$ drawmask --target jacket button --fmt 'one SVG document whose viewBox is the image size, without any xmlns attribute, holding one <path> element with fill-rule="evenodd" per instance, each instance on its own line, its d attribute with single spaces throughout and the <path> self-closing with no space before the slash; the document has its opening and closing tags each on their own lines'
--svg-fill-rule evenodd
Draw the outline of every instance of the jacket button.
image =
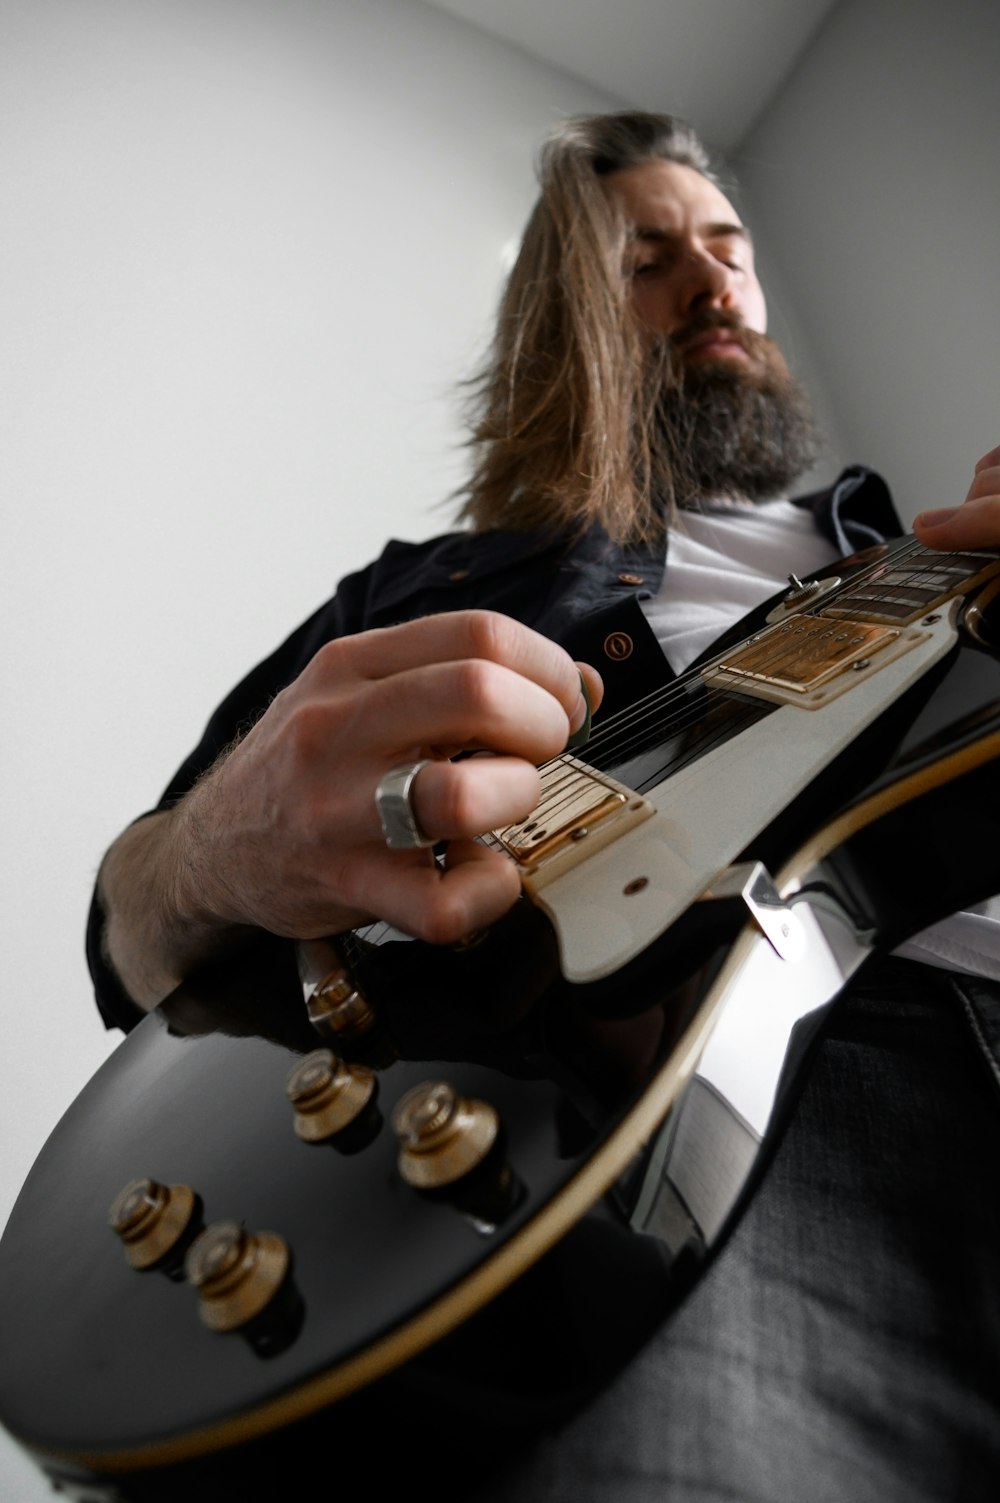
<svg viewBox="0 0 1000 1503">
<path fill-rule="evenodd" d="M 618 574 L 618 582 L 624 585 L 635 586 L 640 585 L 644 583 L 644 577 L 633 573 L 624 572 Z"/>
<path fill-rule="evenodd" d="M 633 640 L 626 632 L 616 631 L 607 636 L 603 645 L 605 655 L 613 661 L 622 661 L 628 658 L 633 650 Z"/>
<path fill-rule="evenodd" d="M 452 582 L 460 582 L 468 578 L 470 571 L 467 569 L 456 569 L 449 574 L 449 580 Z"/>
</svg>

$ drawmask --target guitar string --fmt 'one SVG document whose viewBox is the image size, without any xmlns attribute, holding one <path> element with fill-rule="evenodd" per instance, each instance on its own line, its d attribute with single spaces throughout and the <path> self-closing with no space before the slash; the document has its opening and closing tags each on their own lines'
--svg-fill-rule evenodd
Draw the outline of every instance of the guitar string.
<svg viewBox="0 0 1000 1503">
<path fill-rule="evenodd" d="M 690 672 L 682 675 L 665 688 L 655 691 L 607 722 L 598 736 L 592 737 L 587 749 L 588 761 L 596 762 L 604 747 L 612 749 L 620 762 L 635 755 L 641 747 L 635 736 L 637 727 L 647 734 L 654 726 L 661 736 L 666 731 L 673 739 L 710 716 L 714 701 L 731 700 L 730 696 L 706 683 L 702 675 L 740 649 L 736 646 Z M 899 549 L 887 560 L 880 560 L 842 586 L 829 593 L 821 603 L 825 609 L 842 597 L 857 593 L 865 579 L 885 574 L 888 562 L 897 566 L 920 547 L 914 544 Z M 567 799 L 559 800 L 560 784 L 549 780 L 542 801 L 532 816 L 532 826 L 544 818 L 550 821 L 566 808 Z M 731 723 L 707 738 L 703 736 L 683 747 L 683 760 L 689 760 L 697 751 L 702 753 L 735 731 Z M 778 673 L 786 662 L 795 661 L 800 655 L 799 644 L 791 640 L 784 655 L 778 643 L 773 643 L 768 665 L 772 673 Z M 543 772 L 561 765 L 567 769 L 563 782 L 568 786 L 568 799 L 576 796 L 581 776 L 564 757 L 543 765 Z M 682 714 L 667 718 L 663 712 L 678 701 L 683 701 Z M 798 612 L 794 619 L 800 620 L 804 617 L 820 618 L 818 609 Z M 698 686 L 697 704 L 689 691 L 692 683 Z M 625 731 L 631 735 L 631 742 L 622 738 Z M 503 834 L 520 827 L 511 825 Z"/>
<path fill-rule="evenodd" d="M 599 747 L 631 720 L 644 715 L 653 709 L 662 710 L 673 701 L 691 697 L 688 691 L 692 685 L 700 685 L 703 674 L 722 663 L 743 645 L 738 643 L 700 664 L 697 669 L 685 671 L 668 685 L 645 696 L 626 710 L 610 718 L 588 744 L 588 749 L 593 746 Z M 841 586 L 824 597 L 815 608 L 797 613 L 795 620 L 805 616 L 816 617 L 822 608 L 827 608 L 877 574 L 884 561 L 879 561 L 847 585 Z M 794 656 L 794 649 L 790 649 L 790 657 Z"/>
<path fill-rule="evenodd" d="M 653 740 L 640 741 L 636 737 L 630 750 L 631 756 L 639 755 L 659 744 L 660 758 L 656 772 L 657 779 L 677 771 L 697 756 L 703 756 L 760 717 L 759 702 L 740 706 L 731 713 L 724 724 L 716 722 L 706 727 L 703 716 L 696 717 L 701 733 L 697 738 L 685 738 L 680 747 L 665 746 Z M 533 831 L 535 825 L 556 820 L 579 800 L 581 779 L 586 776 L 572 769 L 560 785 L 547 787 L 539 804 L 532 813 L 529 823 Z M 522 825 L 506 827 L 500 834 L 507 834 L 527 828 Z M 670 740 L 677 741 L 676 731 Z M 543 832 L 534 837 L 541 840 Z"/>
<path fill-rule="evenodd" d="M 834 620 L 862 619 L 871 614 L 871 595 L 860 597 L 869 604 L 859 604 L 853 612 L 849 608 L 850 597 L 860 595 L 866 581 L 876 577 L 884 586 L 884 576 L 889 572 L 894 576 L 890 585 L 884 587 L 885 598 L 891 598 L 892 591 L 904 587 L 926 592 L 926 585 L 921 586 L 922 572 L 920 567 L 899 579 L 899 569 L 911 555 L 930 553 L 912 540 L 895 554 L 874 564 L 846 584 L 829 593 L 812 608 L 798 612 L 788 620 L 821 619 L 835 605 L 841 613 Z M 588 745 L 588 755 L 614 737 L 632 721 L 645 717 L 652 710 L 662 710 L 678 699 L 690 700 L 689 686 L 703 682 L 702 675 L 734 655 L 745 643 L 735 645 L 702 664 L 693 672 L 689 671 L 663 688 L 638 701 L 635 705 L 609 719 Z M 908 615 L 927 607 L 940 595 L 942 588 L 935 586 L 933 593 L 923 602 L 910 601 Z M 789 642 L 787 657 L 776 656 L 772 663 L 779 668 L 787 661 L 794 661 L 799 653 L 798 644 Z M 939 562 L 936 557 L 923 559 L 924 573 L 929 564 Z M 952 580 L 945 579 L 940 582 L 944 587 L 956 577 L 956 571 L 952 571 Z M 978 569 L 984 560 L 976 560 Z"/>
<path fill-rule="evenodd" d="M 967 555 L 955 555 L 950 570 L 946 563 L 948 555 L 937 555 L 908 538 L 893 552 L 868 566 L 816 603 L 815 607 L 798 612 L 788 620 L 823 619 L 833 606 L 838 607 L 832 623 L 870 617 L 873 601 L 892 601 L 895 592 L 905 588 L 925 597 L 923 600 L 908 599 L 903 602 L 908 617 L 920 609 L 927 609 L 945 588 L 969 577 L 990 560 L 990 554 L 974 558 L 974 568 L 957 569 L 954 566 L 955 556 L 965 562 Z M 611 749 L 620 762 L 646 749 L 637 738 L 637 730 L 648 737 L 653 730 L 662 738 L 665 732 L 673 739 L 710 718 L 715 702 L 732 702 L 732 694 L 704 682 L 704 674 L 740 650 L 739 643 L 608 720 L 586 748 L 588 761 L 596 762 L 602 750 Z M 697 754 L 703 754 L 742 728 L 747 717 L 742 717 L 740 724 L 730 722 L 711 733 L 687 740 L 675 762 L 683 763 Z M 550 820 L 566 807 L 567 799 L 559 799 L 560 785 L 551 781 L 534 816 Z M 785 654 L 775 642 L 768 660 L 769 673 L 777 675 L 787 662 L 794 662 L 800 656 L 800 644 L 790 640 Z M 569 798 L 575 797 L 581 776 L 565 757 L 543 764 L 543 770 L 562 764 Z M 679 700 L 685 701 L 680 715 L 661 718 L 664 711 Z M 879 582 L 879 594 L 865 593 L 865 586 L 873 580 Z M 689 688 L 694 683 L 698 688 L 697 703 Z M 860 601 L 852 612 L 852 596 Z M 907 573 L 906 564 L 912 560 L 915 565 Z M 520 827 L 510 825 L 503 834 Z"/>
<path fill-rule="evenodd" d="M 653 691 L 608 720 L 591 739 L 587 746 L 588 755 L 601 750 L 625 730 L 642 721 L 648 720 L 653 712 L 660 713 L 679 701 L 688 707 L 692 699 L 691 688 L 696 687 L 700 699 L 704 682 L 703 675 L 733 655 L 742 644 L 736 644 L 725 652 L 720 652 L 694 670 L 687 670 L 668 685 Z M 824 597 L 822 606 L 827 607 L 877 573 L 883 561 L 879 561 L 853 580 Z M 818 605 L 816 610 L 798 612 L 795 619 L 818 615 Z M 792 661 L 798 649 L 790 645 L 788 657 Z M 663 728 L 670 730 L 672 722 L 665 720 Z"/>
<path fill-rule="evenodd" d="M 703 728 L 715 702 L 728 700 L 731 709 L 733 697 L 706 685 L 704 675 L 739 650 L 739 643 L 653 692 L 609 719 L 586 746 L 588 757 L 613 746 L 621 762 L 649 747 L 639 737 L 666 733 L 674 740 L 700 721 Z M 937 555 L 909 537 L 894 551 L 868 565 L 848 581 L 826 594 L 815 606 L 796 613 L 795 619 L 822 619 L 822 613 L 834 606 L 846 614 L 831 619 L 862 620 L 871 613 L 860 602 L 852 614 L 850 599 L 859 596 L 866 585 L 881 581 L 889 592 L 899 588 L 927 592 L 927 575 L 944 572 L 944 588 L 950 582 L 945 561 L 950 555 Z M 732 720 L 684 749 L 680 760 L 688 760 L 697 754 L 703 755 L 738 731 L 760 711 L 747 702 L 745 715 L 734 729 Z M 393 928 L 386 921 L 379 921 L 360 930 L 375 944 Z M 520 827 L 515 825 L 480 837 L 486 844 L 508 856 L 501 835 Z M 662 710 L 680 699 L 688 701 L 681 713 L 661 721 Z M 1000 554 L 985 551 L 976 557 L 977 568 Z M 561 756 L 541 765 L 542 772 L 565 761 Z M 623 756 L 619 738 L 625 730 L 632 739 L 626 742 Z M 934 595 L 923 604 L 927 610 L 942 591 L 936 586 Z M 795 657 L 796 649 L 790 644 L 789 658 Z M 885 585 L 886 576 L 891 576 L 891 583 Z M 967 553 L 951 557 L 968 558 Z M 906 563 L 914 564 L 908 573 Z M 976 569 L 963 576 L 968 579 Z"/>
</svg>

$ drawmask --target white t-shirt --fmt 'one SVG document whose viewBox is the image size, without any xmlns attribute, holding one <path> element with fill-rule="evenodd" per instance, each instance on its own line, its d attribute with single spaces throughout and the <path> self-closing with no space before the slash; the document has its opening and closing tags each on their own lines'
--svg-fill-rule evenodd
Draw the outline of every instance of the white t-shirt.
<svg viewBox="0 0 1000 1503">
<path fill-rule="evenodd" d="M 783 499 L 759 504 L 726 500 L 681 512 L 672 526 L 663 583 L 658 594 L 640 604 L 674 671 L 680 673 L 734 623 L 787 584 L 791 571 L 803 577 L 835 561 L 839 553 L 818 531 L 810 512 Z M 1000 981 L 1000 900 L 998 896 L 932 926 L 899 947 L 895 954 Z"/>
<path fill-rule="evenodd" d="M 640 604 L 674 671 L 680 673 L 736 621 L 788 584 L 789 572 L 805 576 L 835 561 L 839 552 L 818 532 L 811 513 L 784 499 L 757 505 L 743 502 L 723 502 L 703 511 L 681 511 L 671 527 L 666 569 L 659 593 Z"/>
</svg>

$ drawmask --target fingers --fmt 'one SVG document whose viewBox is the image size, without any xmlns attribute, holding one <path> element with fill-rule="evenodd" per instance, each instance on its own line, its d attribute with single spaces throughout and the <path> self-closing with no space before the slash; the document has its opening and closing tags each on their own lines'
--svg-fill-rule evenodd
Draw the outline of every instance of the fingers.
<svg viewBox="0 0 1000 1503">
<path fill-rule="evenodd" d="M 997 445 L 981 458 L 977 463 L 975 467 L 975 472 L 978 476 L 982 471 L 989 469 L 995 469 L 1000 467 L 1000 445 Z"/>
<path fill-rule="evenodd" d="M 381 680 L 430 666 L 478 661 L 499 665 L 542 688 L 559 702 L 568 717 L 579 712 L 580 691 L 579 676 L 566 652 L 548 639 L 508 617 L 489 611 L 467 611 L 427 617 L 395 627 L 378 629 L 344 639 L 321 650 L 314 662 L 321 667 L 329 655 L 339 676 L 346 670 L 358 679 Z"/>
<path fill-rule="evenodd" d="M 956 509 L 921 514 L 914 522 L 914 533 L 921 542 L 932 548 L 947 550 L 975 549 L 1000 545 L 1000 494 L 980 501 L 971 501 Z"/>
<path fill-rule="evenodd" d="M 1000 545 L 1000 445 L 981 457 L 975 467 L 974 477 L 965 502 L 961 506 L 925 511 L 915 518 L 913 526 L 916 537 L 928 547 L 950 550 L 983 548 Z"/>
<path fill-rule="evenodd" d="M 533 766 L 512 757 L 470 757 L 459 762 L 435 762 L 423 767 L 413 786 L 411 802 L 419 828 L 435 841 L 467 838 L 526 819 L 540 798 L 540 779 Z"/>
<path fill-rule="evenodd" d="M 419 937 L 448 943 L 504 913 L 521 890 L 516 870 L 507 859 L 472 842 L 474 837 L 526 818 L 540 796 L 535 764 L 559 753 L 588 711 L 581 683 L 595 706 L 603 689 L 595 670 L 576 666 L 562 649 L 517 623 L 490 612 L 464 612 L 361 634 L 326 645 L 187 799 L 185 831 L 203 855 L 189 899 L 209 921 L 264 928 L 299 939 L 342 930 L 378 916 Z M 431 840 L 450 843 L 443 867 L 428 850 L 387 849 L 374 794 L 391 767 L 426 759 L 408 794 L 416 824 Z M 460 750 L 486 750 L 489 754 L 448 760 Z"/>
<path fill-rule="evenodd" d="M 495 750 L 537 763 L 559 753 L 565 744 L 571 719 L 560 701 L 544 687 L 504 665 L 476 659 L 417 668 L 367 685 L 364 716 L 357 727 L 360 738 L 383 753 L 387 747 L 420 745 L 440 755 L 462 748 Z M 579 673 L 569 664 L 575 684 L 574 711 L 581 700 Z"/>
<path fill-rule="evenodd" d="M 497 852 L 471 841 L 451 844 L 444 866 L 405 858 L 397 861 L 389 883 L 383 858 L 393 854 L 372 852 L 359 860 L 355 873 L 354 890 L 360 907 L 383 918 L 406 933 L 434 944 L 454 944 L 472 932 L 496 921 L 513 905 L 520 893 L 520 881 L 513 863 Z"/>
<path fill-rule="evenodd" d="M 380 775 L 419 746 L 425 755 L 450 756 L 461 750 L 489 749 L 538 763 L 558 754 L 589 714 L 583 684 L 593 708 L 599 704 L 604 690 L 598 673 L 588 665 L 575 665 L 561 648 L 527 628 L 493 612 L 462 612 L 369 632 L 327 644 L 316 655 L 285 701 L 300 719 L 304 746 L 319 755 L 325 734 L 323 706 L 336 711 L 338 732 L 372 757 Z"/>
</svg>

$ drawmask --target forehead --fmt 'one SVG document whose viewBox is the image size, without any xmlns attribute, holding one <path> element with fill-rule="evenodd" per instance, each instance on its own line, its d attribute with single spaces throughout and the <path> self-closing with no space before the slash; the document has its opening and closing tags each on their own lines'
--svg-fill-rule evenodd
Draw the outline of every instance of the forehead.
<svg viewBox="0 0 1000 1503">
<path fill-rule="evenodd" d="M 616 172 L 606 180 L 608 192 L 618 199 L 630 224 L 640 231 L 646 228 L 674 232 L 690 229 L 698 230 L 721 225 L 738 226 L 742 223 L 736 210 L 719 188 L 694 169 L 674 162 L 655 160 Z"/>
</svg>

